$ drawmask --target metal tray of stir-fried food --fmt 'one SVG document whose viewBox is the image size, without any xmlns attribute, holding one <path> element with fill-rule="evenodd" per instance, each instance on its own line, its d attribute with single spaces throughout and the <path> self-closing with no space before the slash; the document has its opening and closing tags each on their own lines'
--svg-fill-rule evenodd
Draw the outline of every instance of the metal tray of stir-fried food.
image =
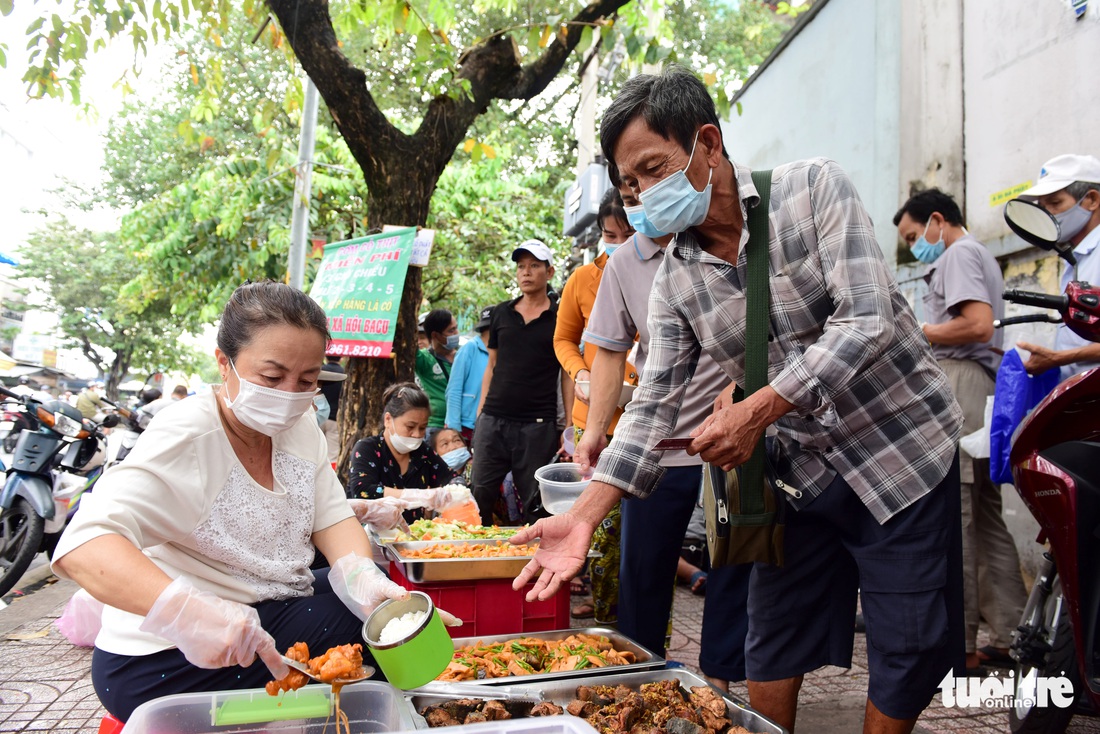
<svg viewBox="0 0 1100 734">
<path fill-rule="evenodd" d="M 399 541 L 387 543 L 386 547 L 397 556 L 411 560 L 405 557 L 410 551 L 429 552 L 442 546 L 453 546 L 458 549 L 473 546 L 486 546 L 506 548 L 524 548 L 528 546 L 512 546 L 507 539 L 480 539 L 438 540 Z M 518 552 L 504 557 L 530 557 Z M 433 559 L 413 558 L 412 560 L 453 560 L 451 559 Z M 469 560 L 483 560 L 481 559 L 465 559 Z M 533 545 L 537 545 L 537 540 Z"/>
<path fill-rule="evenodd" d="M 421 550 L 448 544 L 453 545 L 473 545 L 499 542 L 495 540 L 458 540 L 454 541 L 413 541 L 385 544 L 381 549 L 386 556 L 400 566 L 406 579 L 416 584 L 425 583 L 490 579 L 514 579 L 531 559 L 531 555 L 471 558 L 409 558 L 402 553 L 406 550 Z M 600 552 L 590 551 L 587 557 L 596 558 L 601 556 Z M 507 546 L 509 541 L 498 541 Z"/>
<path fill-rule="evenodd" d="M 601 627 L 592 627 L 520 634 L 515 633 L 476 637 L 457 638 L 453 640 L 457 652 L 460 647 L 473 645 L 490 646 L 512 641 L 521 642 L 525 639 L 544 641 L 560 641 L 579 634 L 606 637 L 612 648 L 619 653 L 630 653 L 635 658 L 632 663 L 608 665 L 602 667 L 581 663 L 584 667 L 577 669 L 509 676 L 462 679 L 456 682 L 489 685 L 506 685 L 524 684 L 547 680 L 557 680 L 608 674 L 613 671 L 617 673 L 654 669 L 664 667 L 664 659 L 614 629 Z M 445 681 L 436 681 L 432 685 L 445 685 Z"/>
<path fill-rule="evenodd" d="M 546 681 L 517 685 L 514 679 L 509 679 L 508 691 L 518 694 L 523 693 L 540 694 L 544 700 L 564 708 L 577 699 L 578 688 L 598 686 L 624 686 L 636 692 L 642 684 L 663 681 L 677 681 L 682 694 L 687 698 L 692 687 L 703 686 L 714 692 L 726 706 L 726 716 L 732 725 L 722 730 L 720 734 L 789 734 L 784 728 L 750 708 L 742 701 L 711 687 L 701 676 L 681 668 L 621 673 L 609 673 L 580 680 L 575 679 Z M 466 701 L 477 700 L 472 698 L 456 700 L 454 696 L 417 694 L 410 697 L 414 723 L 417 729 L 431 728 L 423 713 L 429 706 L 439 706 L 449 702 L 460 703 L 459 712 L 470 708 Z M 716 734 L 716 730 L 701 726 L 691 727 L 688 722 L 677 721 L 665 727 L 648 729 L 655 734 Z M 511 719 L 534 713 L 530 709 L 537 705 L 510 702 L 506 708 Z M 546 711 L 544 715 L 553 715 L 557 711 Z M 491 688 L 486 698 L 492 698 Z"/>
<path fill-rule="evenodd" d="M 487 530 L 489 534 L 475 538 L 450 540 L 443 538 L 433 538 L 429 540 L 407 539 L 399 541 L 397 529 L 380 533 L 372 527 L 368 532 L 372 540 L 379 546 L 390 545 L 400 542 L 481 542 L 501 540 L 506 540 L 525 528 L 525 526 L 490 526 Z"/>
<path fill-rule="evenodd" d="M 421 550 L 448 544 L 457 546 L 494 543 L 498 541 L 472 540 L 453 541 L 412 541 L 386 544 L 383 549 L 390 559 L 401 566 L 404 577 L 414 583 L 492 579 L 514 579 L 530 560 L 531 556 L 482 557 L 478 558 L 408 558 L 403 552 L 409 550 Z"/>
</svg>

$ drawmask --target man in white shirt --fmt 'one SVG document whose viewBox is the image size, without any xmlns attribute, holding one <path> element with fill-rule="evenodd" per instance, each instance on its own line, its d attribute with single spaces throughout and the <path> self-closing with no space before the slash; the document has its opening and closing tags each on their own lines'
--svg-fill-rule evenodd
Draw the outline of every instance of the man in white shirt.
<svg viewBox="0 0 1100 734">
<path fill-rule="evenodd" d="M 1019 198 L 1036 202 L 1059 221 L 1062 242 L 1071 244 L 1077 261 L 1076 273 L 1068 264 L 1062 269 L 1061 286 L 1063 292 L 1071 279 L 1100 285 L 1100 253 L 1096 250 L 1100 242 L 1100 158 L 1087 155 L 1064 154 L 1047 161 L 1042 167 L 1037 184 L 1021 194 Z M 1061 367 L 1062 379 L 1100 365 L 1100 343 L 1089 342 L 1075 334 L 1064 325 L 1059 325 L 1053 350 L 1029 343 L 1020 343 L 1020 347 L 1032 354 L 1025 366 L 1030 373 L 1037 374 L 1054 367 Z"/>
</svg>

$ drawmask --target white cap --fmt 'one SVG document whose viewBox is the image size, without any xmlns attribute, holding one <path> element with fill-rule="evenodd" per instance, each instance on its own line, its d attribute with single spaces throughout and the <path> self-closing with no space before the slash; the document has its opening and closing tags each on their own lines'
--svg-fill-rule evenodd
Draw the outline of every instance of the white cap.
<svg viewBox="0 0 1100 734">
<path fill-rule="evenodd" d="M 327 365 L 323 366 L 318 376 L 318 381 L 333 382 L 341 382 L 346 380 L 348 376 L 345 372 L 341 372 L 334 370 L 326 369 Z"/>
<path fill-rule="evenodd" d="M 524 242 L 513 251 L 511 256 L 512 260 L 517 262 L 521 252 L 525 251 L 530 253 L 538 259 L 545 262 L 552 267 L 553 265 L 553 254 L 549 247 L 538 239 L 531 239 Z"/>
<path fill-rule="evenodd" d="M 1064 154 L 1051 159 L 1042 166 L 1039 175 L 1039 181 L 1029 189 L 1019 194 L 1019 198 L 1034 198 L 1057 192 L 1078 181 L 1100 183 L 1100 159 L 1094 156 L 1071 154 Z"/>
</svg>

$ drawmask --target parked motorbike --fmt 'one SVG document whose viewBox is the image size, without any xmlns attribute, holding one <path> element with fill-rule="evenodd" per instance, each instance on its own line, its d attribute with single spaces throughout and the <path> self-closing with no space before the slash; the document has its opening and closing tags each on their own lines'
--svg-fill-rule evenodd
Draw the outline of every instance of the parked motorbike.
<svg viewBox="0 0 1100 734">
<path fill-rule="evenodd" d="M 100 424 L 84 419 L 76 408 L 56 399 L 43 402 L 29 395 L 20 395 L 0 386 L 0 395 L 21 403 L 39 424 L 36 430 L 23 430 L 18 436 L 11 464 L 6 473 L 6 480 L 0 492 L 0 595 L 7 593 L 18 581 L 39 551 L 52 553 L 64 528 L 78 508 L 81 496 L 92 487 L 102 471 L 104 434 L 101 428 L 117 425 L 117 415 L 108 415 Z"/>
<path fill-rule="evenodd" d="M 112 407 L 119 417 L 119 424 L 108 433 L 106 441 L 106 457 L 104 469 L 108 468 L 124 460 L 136 444 L 138 438 L 148 425 L 153 417 L 142 411 L 140 407 L 131 409 L 102 398 L 103 402 Z"/>
<path fill-rule="evenodd" d="M 33 416 L 27 412 L 24 406 L 20 404 L 11 406 L 3 411 L 0 423 L 0 446 L 4 453 L 10 454 L 14 452 L 15 445 L 20 433 L 24 430 L 37 430 L 37 422 Z"/>
<path fill-rule="evenodd" d="M 1010 458 L 1016 489 L 1040 525 L 1039 544 L 1049 543 L 1010 650 L 1016 663 L 1013 676 L 1014 702 L 1009 711 L 1010 730 L 1017 734 L 1059 734 L 1065 731 L 1077 709 L 1100 711 L 1100 553 L 1100 368 L 1065 379 L 1046 397 L 1020 426 L 1013 441 Z M 1049 321 L 1062 323 L 1086 340 L 1100 341 L 1100 286 L 1073 280 L 1061 296 L 1010 290 L 1003 294 L 1007 301 L 1056 310 L 1060 316 L 1037 314 L 1004 319 L 1000 324 Z M 1005 217 L 1011 228 L 1032 245 L 1057 253 L 1071 265 L 1077 264 L 1069 245 L 1058 244 L 1058 224 L 1044 209 L 1017 199 L 1006 206 Z"/>
</svg>

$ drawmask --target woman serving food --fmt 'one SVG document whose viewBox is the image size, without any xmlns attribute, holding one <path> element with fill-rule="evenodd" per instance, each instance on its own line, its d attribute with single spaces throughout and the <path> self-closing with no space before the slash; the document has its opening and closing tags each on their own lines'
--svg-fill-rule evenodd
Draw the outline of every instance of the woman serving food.
<svg viewBox="0 0 1100 734">
<path fill-rule="evenodd" d="M 189 398 L 160 411 L 124 463 L 105 473 L 62 537 L 54 555 L 53 572 L 74 580 L 106 605 L 92 660 L 92 682 L 105 708 L 124 721 L 139 704 L 156 697 L 185 692 L 257 687 L 288 674 L 278 653 L 303 640 L 315 651 L 361 641 L 361 622 L 383 600 L 404 597 L 407 592 L 384 577 L 371 560 L 369 544 L 327 459 L 327 446 L 310 410 L 329 335 L 323 310 L 304 293 L 282 284 L 269 282 L 243 285 L 234 292 L 223 313 L 215 353 L 223 384 L 209 394 Z M 331 570 L 309 571 L 316 547 L 332 565 Z"/>
<path fill-rule="evenodd" d="M 360 440 L 353 447 L 347 495 L 351 500 L 393 498 L 403 500 L 409 508 L 440 510 L 468 497 L 468 492 L 460 487 L 448 488 L 444 486 L 450 483 L 453 473 L 444 460 L 424 442 L 431 410 L 428 395 L 412 382 L 391 385 L 383 395 L 383 432 L 379 435 Z M 412 522 L 424 516 L 423 509 L 413 509 L 405 513 L 405 520 Z"/>
</svg>

